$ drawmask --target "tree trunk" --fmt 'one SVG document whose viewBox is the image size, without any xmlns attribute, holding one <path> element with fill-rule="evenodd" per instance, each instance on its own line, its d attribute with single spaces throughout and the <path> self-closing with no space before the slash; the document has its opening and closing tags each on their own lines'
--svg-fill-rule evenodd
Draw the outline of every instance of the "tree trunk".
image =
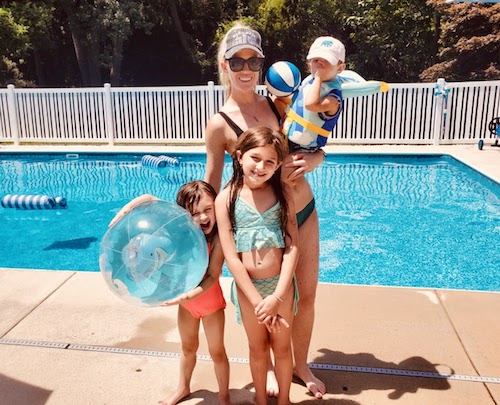
<svg viewBox="0 0 500 405">
<path fill-rule="evenodd" d="M 194 64 L 198 64 L 199 62 L 195 52 L 192 48 L 190 44 L 190 38 L 184 31 L 179 16 L 177 12 L 177 8 L 174 0 L 168 0 L 168 3 L 170 11 L 170 15 L 172 19 L 175 29 L 181 42 L 182 46 L 189 55 Z"/>
<path fill-rule="evenodd" d="M 33 48 L 33 56 L 35 64 L 36 81 L 38 86 L 40 87 L 44 87 L 46 86 L 46 82 L 44 73 L 44 69 L 42 67 L 42 60 L 40 56 L 40 52 L 39 52 L 37 47 L 35 45 Z"/>
<path fill-rule="evenodd" d="M 99 58 L 100 53 L 99 51 L 99 47 L 97 43 L 91 43 L 87 48 L 87 58 L 89 77 L 89 81 L 88 85 L 93 86 L 101 86 L 103 85 L 101 77 Z"/>
<path fill-rule="evenodd" d="M 112 86 L 119 86 L 121 78 L 121 68 L 123 57 L 123 50 L 124 40 L 120 37 L 114 41 L 113 46 L 112 65 L 110 73 L 110 82 Z"/>
<path fill-rule="evenodd" d="M 99 56 L 99 52 L 97 44 L 91 44 L 86 40 L 84 31 L 80 25 L 77 17 L 74 12 L 73 8 L 70 4 L 66 4 L 64 8 L 68 17 L 68 21 L 77 60 L 82 80 L 82 86 L 102 86 L 101 80 L 98 56 Z"/>
<path fill-rule="evenodd" d="M 82 81 L 82 85 L 87 86 L 90 81 L 89 75 L 85 53 L 84 45 L 82 43 L 81 35 L 78 28 L 76 28 L 76 24 L 72 23 L 71 19 L 70 17 L 69 25 L 74 47 L 78 65 Z"/>
</svg>

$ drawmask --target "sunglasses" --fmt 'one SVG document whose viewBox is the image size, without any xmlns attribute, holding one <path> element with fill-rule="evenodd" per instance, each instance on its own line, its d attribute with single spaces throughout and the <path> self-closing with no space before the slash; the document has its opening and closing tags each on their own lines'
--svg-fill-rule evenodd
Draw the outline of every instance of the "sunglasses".
<svg viewBox="0 0 500 405">
<path fill-rule="evenodd" d="M 230 69 L 234 72 L 239 72 L 244 68 L 245 62 L 251 71 L 257 72 L 261 70 L 264 64 L 264 58 L 254 57 L 248 59 L 244 59 L 239 57 L 235 57 L 227 59 Z"/>
</svg>

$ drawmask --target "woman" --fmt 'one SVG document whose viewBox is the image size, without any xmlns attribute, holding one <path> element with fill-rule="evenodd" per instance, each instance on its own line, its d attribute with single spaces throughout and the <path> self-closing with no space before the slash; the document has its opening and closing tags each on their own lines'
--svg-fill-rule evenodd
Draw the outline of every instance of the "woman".
<svg viewBox="0 0 500 405">
<path fill-rule="evenodd" d="M 255 88 L 259 81 L 264 61 L 260 33 L 237 22 L 226 34 L 220 45 L 218 55 L 218 63 L 220 82 L 226 87 L 227 99 L 220 111 L 211 118 L 206 129 L 207 169 L 205 180 L 218 190 L 221 186 L 225 152 L 233 154 L 238 136 L 247 129 L 258 126 L 266 126 L 273 129 L 279 129 L 281 117 L 271 99 L 257 94 Z M 325 159 L 322 151 L 311 153 L 290 155 L 285 162 L 282 172 L 283 178 L 291 187 L 296 209 L 299 228 L 299 258 L 296 270 L 296 275 L 299 291 L 299 310 L 296 316 L 292 333 L 292 340 L 295 366 L 294 374 L 303 381 L 313 395 L 320 400 L 326 391 L 324 383 L 313 375 L 307 364 L 307 358 L 313 327 L 315 297 L 318 280 L 319 258 L 319 229 L 317 213 L 314 207 L 314 198 L 309 184 L 303 174 L 313 171 Z M 270 396 L 278 396 L 278 386 L 272 368 L 268 374 L 267 391 Z"/>
</svg>

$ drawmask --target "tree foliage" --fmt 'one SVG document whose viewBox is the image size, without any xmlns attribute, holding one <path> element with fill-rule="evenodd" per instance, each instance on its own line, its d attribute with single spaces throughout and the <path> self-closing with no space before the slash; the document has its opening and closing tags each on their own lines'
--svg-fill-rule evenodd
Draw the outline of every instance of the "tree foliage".
<svg viewBox="0 0 500 405">
<path fill-rule="evenodd" d="M 105 81 L 115 85 L 163 85 L 196 84 L 217 79 L 216 55 L 218 44 L 227 29 L 236 20 L 241 20 L 261 31 L 267 66 L 278 60 L 288 60 L 296 64 L 304 74 L 308 73 L 305 58 L 311 42 L 320 35 L 334 35 L 346 44 L 348 68 L 355 70 L 368 79 L 375 79 L 393 82 L 430 81 L 442 76 L 450 80 L 495 79 L 500 77 L 499 55 L 500 41 L 500 5 L 470 4 L 445 4 L 444 0 L 385 0 L 107 0 L 59 0 L 21 1 L 0 0 L 0 86 L 12 82 L 20 86 L 101 86 Z"/>
<path fill-rule="evenodd" d="M 16 85 L 23 85 L 28 84 L 23 80 L 23 76 L 19 67 L 23 64 L 26 53 L 29 46 L 29 38 L 27 34 L 28 28 L 24 25 L 16 21 L 10 9 L 0 8 L 0 85 L 3 86 L 12 83 Z"/>
<path fill-rule="evenodd" d="M 355 1 L 351 0 L 346 2 L 346 8 L 343 19 L 343 25 L 352 43 L 350 64 L 363 75 L 373 78 L 382 78 L 386 81 L 397 82 L 416 81 L 422 70 L 429 65 L 437 49 L 434 37 L 433 25 L 434 17 L 434 8 L 423 4 L 422 0 L 371 0 Z M 375 71 L 379 76 L 374 76 Z"/>
<path fill-rule="evenodd" d="M 426 69 L 420 76 L 422 80 L 428 81 L 435 80 L 439 77 L 443 77 L 449 80 L 487 80 L 500 79 L 500 4 L 478 4 L 464 3 L 447 5 L 437 0 L 429 0 L 430 4 L 434 6 L 441 15 L 441 32 L 439 40 L 440 49 L 438 54 L 439 62 Z"/>
</svg>

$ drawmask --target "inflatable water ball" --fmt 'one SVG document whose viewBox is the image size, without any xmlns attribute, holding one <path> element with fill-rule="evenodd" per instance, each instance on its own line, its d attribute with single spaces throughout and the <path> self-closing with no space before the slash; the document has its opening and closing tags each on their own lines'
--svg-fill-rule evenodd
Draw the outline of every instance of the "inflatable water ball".
<svg viewBox="0 0 500 405">
<path fill-rule="evenodd" d="M 186 210 L 177 205 L 161 200 L 143 202 L 137 205 L 105 233 L 100 245 L 100 269 L 107 285 L 118 297 L 129 303 L 142 306 L 155 306 L 191 290 L 201 282 L 208 266 L 208 250 L 205 235 Z"/>
<path fill-rule="evenodd" d="M 280 61 L 273 64 L 266 73 L 265 80 L 265 84 L 269 93 L 270 93 L 278 97 L 285 97 L 290 95 L 298 89 L 301 81 L 301 75 L 299 70 L 293 63 L 286 61 Z"/>
</svg>

